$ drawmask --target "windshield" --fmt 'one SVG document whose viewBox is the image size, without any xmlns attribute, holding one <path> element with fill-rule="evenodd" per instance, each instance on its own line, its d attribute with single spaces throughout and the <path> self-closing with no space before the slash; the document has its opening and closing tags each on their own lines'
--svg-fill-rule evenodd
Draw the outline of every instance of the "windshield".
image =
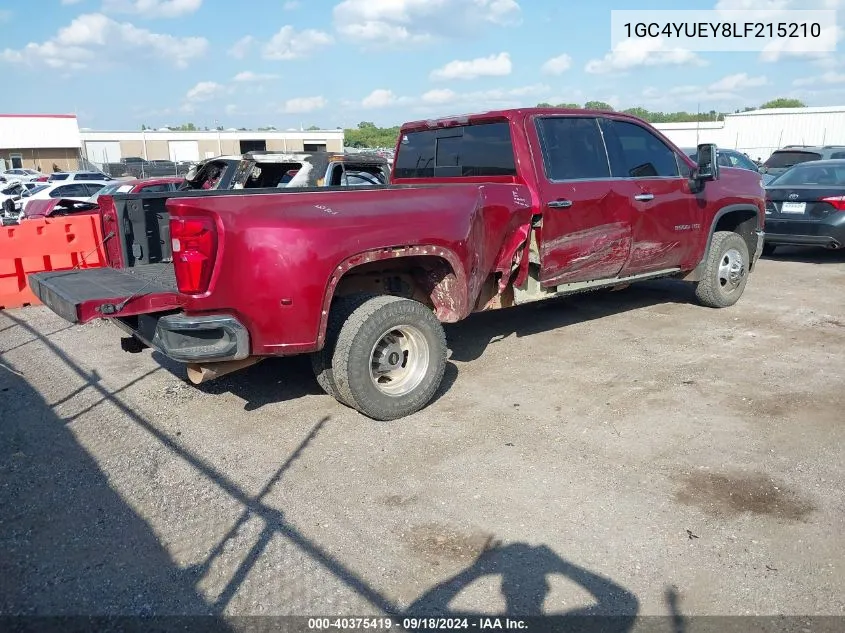
<svg viewBox="0 0 845 633">
<path fill-rule="evenodd" d="M 31 189 L 28 191 L 28 195 L 33 195 L 44 190 L 49 188 L 51 186 L 49 185 L 41 185 Z"/>
<path fill-rule="evenodd" d="M 784 173 L 768 184 L 772 186 L 785 186 L 816 185 L 821 187 L 828 186 L 845 186 L 845 161 L 841 164 L 806 164 L 795 166 Z"/>
<path fill-rule="evenodd" d="M 809 161 L 818 160 L 822 157 L 820 154 L 814 152 L 798 151 L 775 151 L 764 164 L 768 168 L 787 168 L 797 164 Z"/>
</svg>

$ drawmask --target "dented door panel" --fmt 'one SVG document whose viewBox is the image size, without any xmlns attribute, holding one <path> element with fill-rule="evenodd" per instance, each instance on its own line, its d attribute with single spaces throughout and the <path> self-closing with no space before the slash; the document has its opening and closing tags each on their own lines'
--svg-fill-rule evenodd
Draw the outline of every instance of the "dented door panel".
<svg viewBox="0 0 845 633">
<path fill-rule="evenodd" d="M 632 237 L 630 204 L 619 196 L 609 180 L 595 181 L 581 181 L 574 183 L 550 183 L 545 187 L 544 198 L 546 205 L 543 213 L 540 258 L 541 263 L 540 278 L 541 285 L 548 287 L 566 283 L 616 277 L 627 260 L 631 247 Z M 571 206 L 562 207 L 548 206 L 548 203 L 561 200 L 570 202 Z"/>
</svg>

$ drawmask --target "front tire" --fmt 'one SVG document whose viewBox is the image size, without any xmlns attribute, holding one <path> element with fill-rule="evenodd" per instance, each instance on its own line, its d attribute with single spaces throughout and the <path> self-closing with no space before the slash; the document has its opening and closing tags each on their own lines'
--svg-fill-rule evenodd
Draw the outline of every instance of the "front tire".
<svg viewBox="0 0 845 633">
<path fill-rule="evenodd" d="M 739 234 L 729 231 L 719 231 L 713 235 L 702 278 L 696 285 L 696 296 L 701 304 L 707 307 L 722 308 L 734 305 L 742 295 L 748 280 L 749 252 L 745 241 Z"/>
<path fill-rule="evenodd" d="M 445 371 L 447 348 L 444 330 L 431 309 L 416 301 L 394 296 L 377 296 L 366 301 L 355 309 L 343 325 L 338 336 L 332 360 L 333 379 L 341 402 L 355 408 L 363 414 L 375 420 L 388 421 L 411 415 L 424 407 L 432 399 L 440 385 Z"/>
</svg>

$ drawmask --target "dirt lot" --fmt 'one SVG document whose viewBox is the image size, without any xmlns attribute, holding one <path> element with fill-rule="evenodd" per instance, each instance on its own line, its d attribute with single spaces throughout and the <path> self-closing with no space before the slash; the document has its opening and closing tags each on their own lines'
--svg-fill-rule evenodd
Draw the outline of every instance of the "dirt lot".
<svg viewBox="0 0 845 633">
<path fill-rule="evenodd" d="M 185 383 L 184 370 L 147 351 L 136 355 L 120 352 L 118 329 L 101 322 L 73 329 L 44 307 L 0 313 L 0 613 L 187 613 L 364 615 L 391 612 L 565 613 L 594 604 L 598 611 L 626 614 L 845 614 L 845 459 L 845 255 L 787 249 L 761 263 L 739 306 L 713 311 L 694 305 L 689 287 L 669 281 L 474 317 L 447 330 L 452 357 L 437 401 L 412 418 L 390 423 L 372 422 L 321 394 L 303 358 L 272 360 L 198 389 Z"/>
</svg>

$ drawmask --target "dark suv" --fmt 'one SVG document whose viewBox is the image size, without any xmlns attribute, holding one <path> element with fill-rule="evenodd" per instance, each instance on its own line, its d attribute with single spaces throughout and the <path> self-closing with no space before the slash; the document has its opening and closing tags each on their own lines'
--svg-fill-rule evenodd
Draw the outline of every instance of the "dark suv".
<svg viewBox="0 0 845 633">
<path fill-rule="evenodd" d="M 777 176 L 796 164 L 810 161 L 845 158 L 845 146 L 839 145 L 811 146 L 799 145 L 789 145 L 775 151 L 763 164 L 762 172 L 772 176 Z"/>
</svg>

